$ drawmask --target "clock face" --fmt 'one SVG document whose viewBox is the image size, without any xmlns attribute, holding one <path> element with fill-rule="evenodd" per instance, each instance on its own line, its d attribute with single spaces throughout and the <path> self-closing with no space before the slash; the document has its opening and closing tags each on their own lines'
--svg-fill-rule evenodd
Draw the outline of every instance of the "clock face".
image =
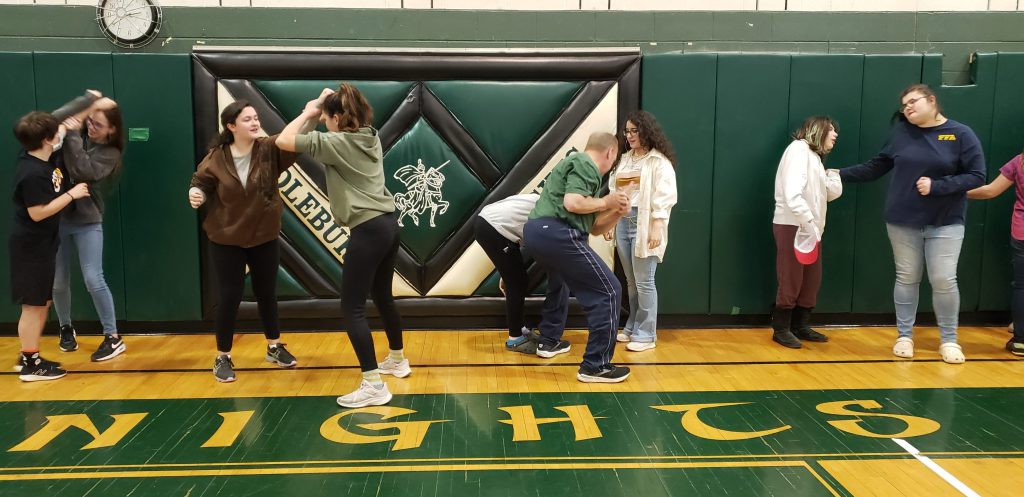
<svg viewBox="0 0 1024 497">
<path fill-rule="evenodd" d="M 162 14 L 159 6 L 153 0 L 101 0 L 97 6 L 97 21 L 107 38 L 117 45 L 128 48 L 136 48 L 146 44 L 155 38 L 160 26 Z"/>
</svg>

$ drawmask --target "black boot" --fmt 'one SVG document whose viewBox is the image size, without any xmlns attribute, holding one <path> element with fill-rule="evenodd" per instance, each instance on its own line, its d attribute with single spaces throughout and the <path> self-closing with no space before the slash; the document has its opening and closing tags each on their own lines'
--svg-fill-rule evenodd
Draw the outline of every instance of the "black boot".
<svg viewBox="0 0 1024 497">
<path fill-rule="evenodd" d="M 793 309 L 784 309 L 776 307 L 773 312 L 772 316 L 773 340 L 781 345 L 790 348 L 798 349 L 802 347 L 800 340 L 790 331 L 790 324 L 792 319 Z"/>
<path fill-rule="evenodd" d="M 808 326 L 810 314 L 813 308 L 809 308 L 797 306 L 793 310 L 791 325 L 791 331 L 798 339 L 813 342 L 827 342 L 829 337 L 814 330 Z"/>
</svg>

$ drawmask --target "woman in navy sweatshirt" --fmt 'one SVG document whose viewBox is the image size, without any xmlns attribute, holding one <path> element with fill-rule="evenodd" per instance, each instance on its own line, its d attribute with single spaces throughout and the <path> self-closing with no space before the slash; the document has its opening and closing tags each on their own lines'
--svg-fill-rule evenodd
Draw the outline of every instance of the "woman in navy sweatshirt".
<svg viewBox="0 0 1024 497">
<path fill-rule="evenodd" d="M 892 352 L 898 357 L 910 358 L 914 355 L 913 330 L 919 299 L 919 286 L 926 266 L 933 291 L 933 306 L 940 332 L 940 353 L 945 363 L 962 364 L 966 358 L 956 340 L 960 297 L 957 282 L 957 265 L 963 239 L 967 201 L 966 192 L 985 183 L 985 163 L 981 144 L 973 131 L 967 126 L 944 116 L 934 93 L 927 85 L 914 84 L 901 93 L 900 119 L 891 130 L 886 144 L 875 157 L 862 164 L 842 169 L 840 173 L 843 181 L 862 182 L 876 180 L 892 170 L 893 174 L 887 195 L 884 217 L 893 252 L 896 271 L 894 294 L 898 336 Z"/>
</svg>

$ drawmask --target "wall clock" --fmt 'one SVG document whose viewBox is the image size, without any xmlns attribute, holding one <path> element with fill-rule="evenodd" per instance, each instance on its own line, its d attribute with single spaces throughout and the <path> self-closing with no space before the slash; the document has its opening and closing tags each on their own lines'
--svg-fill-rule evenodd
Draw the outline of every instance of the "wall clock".
<svg viewBox="0 0 1024 497">
<path fill-rule="evenodd" d="M 158 35 L 162 22 L 162 10 L 157 1 L 153 0 L 100 0 L 96 7 L 96 20 L 106 38 L 114 44 L 123 48 L 139 48 L 151 42 Z"/>
</svg>

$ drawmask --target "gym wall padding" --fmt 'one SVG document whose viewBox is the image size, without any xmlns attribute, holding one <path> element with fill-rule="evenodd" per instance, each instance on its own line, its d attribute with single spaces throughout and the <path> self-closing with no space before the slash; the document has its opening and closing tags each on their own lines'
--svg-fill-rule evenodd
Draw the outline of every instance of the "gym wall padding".
<svg viewBox="0 0 1024 497">
<path fill-rule="evenodd" d="M 639 103 L 657 116 L 677 151 L 679 202 L 673 211 L 668 253 L 658 271 L 660 313 L 685 324 L 687 316 L 767 313 L 775 295 L 774 248 L 771 231 L 774 178 L 778 161 L 794 130 L 807 115 L 828 114 L 838 121 L 841 133 L 835 150 L 826 160 L 826 167 L 844 167 L 871 158 L 885 142 L 901 89 L 921 80 L 935 86 L 948 116 L 971 126 L 984 144 L 990 182 L 1001 165 L 1024 149 L 1024 53 L 979 54 L 973 64 L 974 85 L 955 87 L 938 86 L 942 62 L 937 56 L 669 53 L 643 57 Z M 0 115 L 9 124 L 30 109 L 52 109 L 91 86 L 117 98 L 124 111 L 126 128 L 149 128 L 149 141 L 129 141 L 118 188 L 107 192 L 110 206 L 105 222 L 105 274 L 114 293 L 119 318 L 130 322 L 202 320 L 199 221 L 183 195 L 195 164 L 192 62 L 189 55 L 33 53 L 0 53 L 0 90 L 8 97 Z M 872 183 L 844 185 L 844 197 L 829 205 L 829 218 L 823 247 L 825 276 L 818 309 L 824 313 L 892 314 L 893 262 L 882 215 L 888 181 L 886 177 Z M 1012 191 L 997 200 L 970 202 L 967 236 L 959 270 L 963 311 L 1006 311 L 1009 307 L 1011 266 L 1008 242 Z M 295 247 L 320 247 L 304 261 L 323 279 L 312 284 L 283 258 L 282 299 L 333 299 L 342 268 L 291 212 L 286 212 L 284 235 Z M 501 144 L 497 136 L 474 136 L 503 174 L 521 150 L 523 139 Z M 293 98 L 293 87 L 275 82 L 278 74 L 255 83 L 287 117 L 296 114 L 302 102 Z M 387 118 L 399 108 L 413 83 L 396 80 L 390 85 L 378 80 L 380 116 Z M 0 174 L 0 191 L 9 198 L 17 145 L 8 130 L 0 140 L 7 173 Z M 76 320 L 95 321 L 91 302 L 75 268 L 74 315 Z M 15 323 L 19 309 L 11 304 L 0 306 L 0 322 Z M 9 296 L 9 270 L 4 252 L 0 283 L 4 300 Z M 0 235 L 10 233 L 10 213 L 0 218 Z M 930 311 L 927 282 L 922 285 L 922 312 Z M 457 121 L 469 120 L 474 109 L 462 109 L 452 115 Z M 437 89 L 439 100 L 452 104 L 455 93 Z M 304 81 L 311 89 L 332 79 L 322 76 Z"/>
</svg>

